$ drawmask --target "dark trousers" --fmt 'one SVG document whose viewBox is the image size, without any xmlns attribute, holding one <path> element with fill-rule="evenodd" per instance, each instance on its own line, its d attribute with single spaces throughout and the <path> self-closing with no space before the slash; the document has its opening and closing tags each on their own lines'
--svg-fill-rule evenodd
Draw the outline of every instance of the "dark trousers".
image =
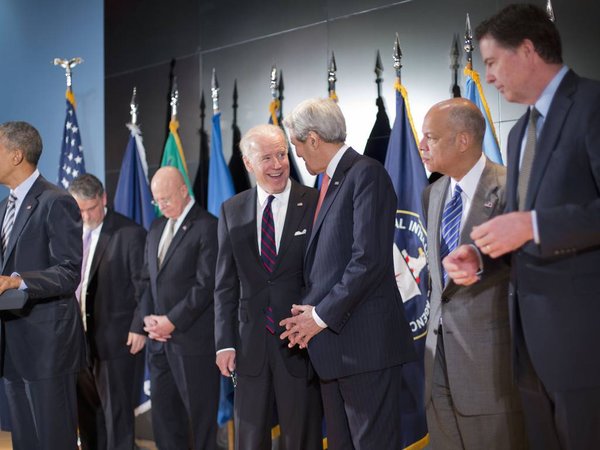
<svg viewBox="0 0 600 450">
<path fill-rule="evenodd" d="M 271 335 L 265 329 L 265 335 L 267 352 L 264 365 L 259 376 L 246 376 L 239 374 L 234 400 L 235 440 L 237 450 L 271 450 L 271 429 L 273 425 L 273 412 L 276 405 L 281 434 L 280 442 L 285 450 L 313 450 L 322 449 L 322 420 L 323 414 L 318 381 L 315 379 L 310 381 L 305 377 L 294 377 L 287 370 L 280 347 L 282 343 L 278 336 Z"/>
<path fill-rule="evenodd" d="M 528 351 L 524 342 L 521 338 L 516 338 L 517 352 L 517 384 L 520 392 L 529 442 L 532 450 L 578 450 L 600 448 L 600 387 L 593 387 L 575 390 L 553 391 L 547 389 L 537 375 L 531 361 Z M 582 357 L 595 357 L 595 355 L 582 355 Z"/>
<path fill-rule="evenodd" d="M 28 381 L 14 374 L 6 373 L 4 379 L 9 407 L 12 426 L 12 444 L 14 450 L 73 450 L 77 448 L 77 425 L 76 374 L 68 374 L 42 380 Z"/>
<path fill-rule="evenodd" d="M 321 390 L 326 422 L 328 445 L 329 450 L 365 450 L 402 449 L 401 430 L 400 398 L 402 374 L 402 366 L 398 365 L 378 371 L 369 372 L 331 380 L 321 380 Z"/>
<path fill-rule="evenodd" d="M 152 423 L 154 435 L 157 446 L 160 450 L 183 450 L 191 447 L 196 450 L 214 450 L 216 446 L 217 417 L 219 394 L 219 375 L 214 356 L 180 355 L 167 352 L 163 351 L 149 351 L 148 356 L 151 378 Z"/>
<path fill-rule="evenodd" d="M 110 360 L 96 360 L 93 364 L 93 368 L 86 368 L 80 372 L 77 384 L 79 431 L 83 450 L 131 450 L 134 446 L 134 412 L 135 402 L 139 399 L 143 378 L 144 351 L 138 354 Z"/>
</svg>

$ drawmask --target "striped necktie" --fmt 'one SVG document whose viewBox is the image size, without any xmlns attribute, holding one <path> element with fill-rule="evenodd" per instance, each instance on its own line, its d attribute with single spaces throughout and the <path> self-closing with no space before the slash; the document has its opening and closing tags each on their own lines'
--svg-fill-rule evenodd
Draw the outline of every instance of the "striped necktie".
<svg viewBox="0 0 600 450">
<path fill-rule="evenodd" d="M 275 230 L 274 219 L 272 211 L 272 203 L 275 197 L 271 195 L 267 198 L 267 203 L 263 212 L 261 226 L 261 260 L 264 267 L 269 273 L 273 272 L 276 263 L 277 255 L 277 250 L 275 236 Z"/>
<path fill-rule="evenodd" d="M 7 203 L 6 211 L 3 222 L 2 227 L 2 252 L 5 257 L 8 245 L 15 219 L 16 207 L 16 202 L 17 198 L 14 193 L 10 193 Z"/>
<path fill-rule="evenodd" d="M 457 183 L 451 200 L 445 206 L 442 217 L 442 228 L 441 230 L 442 240 L 440 248 L 440 260 L 442 260 L 459 245 L 460 227 L 463 206 L 461 195 L 462 190 Z M 447 273 L 443 270 L 444 284 L 446 284 L 447 278 Z"/>
<path fill-rule="evenodd" d="M 517 190 L 518 196 L 518 205 L 520 211 L 524 211 L 531 171 L 536 151 L 537 133 L 537 121 L 541 114 L 534 106 L 530 112 L 528 127 L 521 165 L 519 173 Z"/>
</svg>

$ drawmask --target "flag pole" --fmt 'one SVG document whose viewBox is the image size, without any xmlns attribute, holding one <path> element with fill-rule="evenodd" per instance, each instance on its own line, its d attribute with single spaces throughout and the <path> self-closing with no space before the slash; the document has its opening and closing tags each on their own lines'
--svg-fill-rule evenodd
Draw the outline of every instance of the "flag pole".
<svg viewBox="0 0 600 450">
<path fill-rule="evenodd" d="M 466 21 L 464 43 L 464 48 L 466 55 L 466 60 L 467 62 L 466 67 L 469 71 L 473 69 L 472 62 L 472 58 L 473 52 L 475 48 L 473 44 L 473 38 L 470 20 L 469 13 L 467 13 L 466 17 Z"/>
<path fill-rule="evenodd" d="M 377 53 L 375 66 L 374 71 L 376 75 L 375 84 L 376 82 L 377 88 L 377 96 L 381 98 L 381 94 L 382 82 L 383 81 L 382 76 L 384 68 L 383 67 L 379 50 L 377 50 Z"/>
<path fill-rule="evenodd" d="M 331 57 L 328 70 L 328 84 L 329 98 L 337 102 L 338 98 L 336 93 L 336 89 L 337 75 L 336 77 L 337 67 L 334 52 L 332 51 Z"/>
<path fill-rule="evenodd" d="M 458 35 L 454 33 L 450 54 L 450 59 L 451 63 L 450 67 L 452 71 L 453 80 L 452 93 L 452 98 L 457 98 L 461 97 L 460 87 L 458 83 L 458 70 L 460 67 L 460 53 L 458 41 Z"/>
<path fill-rule="evenodd" d="M 133 126 L 137 126 L 137 122 L 138 112 L 139 107 L 137 101 L 137 89 L 134 85 L 133 89 L 132 96 L 130 103 L 130 110 L 131 122 L 130 122 Z"/>
<path fill-rule="evenodd" d="M 80 57 L 75 57 L 70 59 L 56 58 L 52 62 L 54 66 L 62 66 L 65 70 L 67 90 L 72 90 L 72 74 L 73 68 L 80 64 L 81 64 L 85 61 Z"/>
<path fill-rule="evenodd" d="M 214 67 L 212 72 L 211 87 L 211 95 L 213 103 L 213 115 L 218 113 L 219 111 L 219 90 L 220 90 L 216 74 L 216 70 Z"/>
</svg>

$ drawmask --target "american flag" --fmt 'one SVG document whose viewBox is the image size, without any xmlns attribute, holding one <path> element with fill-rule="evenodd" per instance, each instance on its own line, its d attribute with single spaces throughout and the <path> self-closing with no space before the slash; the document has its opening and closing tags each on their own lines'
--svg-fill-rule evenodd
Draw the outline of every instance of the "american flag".
<svg viewBox="0 0 600 450">
<path fill-rule="evenodd" d="M 80 175 L 86 173 L 85 168 L 81 138 L 75 110 L 75 100 L 71 89 L 69 87 L 66 94 L 66 102 L 67 108 L 60 160 L 58 179 L 58 184 L 67 189 L 75 178 Z"/>
</svg>

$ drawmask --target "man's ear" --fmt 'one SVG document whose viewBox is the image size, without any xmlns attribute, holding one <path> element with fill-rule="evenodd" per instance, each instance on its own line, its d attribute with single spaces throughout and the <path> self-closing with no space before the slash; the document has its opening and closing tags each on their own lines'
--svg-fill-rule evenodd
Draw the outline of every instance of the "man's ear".
<svg viewBox="0 0 600 450">
<path fill-rule="evenodd" d="M 249 173 L 254 173 L 252 164 L 250 160 L 247 156 L 243 155 L 242 158 L 243 161 L 246 169 Z"/>
</svg>

